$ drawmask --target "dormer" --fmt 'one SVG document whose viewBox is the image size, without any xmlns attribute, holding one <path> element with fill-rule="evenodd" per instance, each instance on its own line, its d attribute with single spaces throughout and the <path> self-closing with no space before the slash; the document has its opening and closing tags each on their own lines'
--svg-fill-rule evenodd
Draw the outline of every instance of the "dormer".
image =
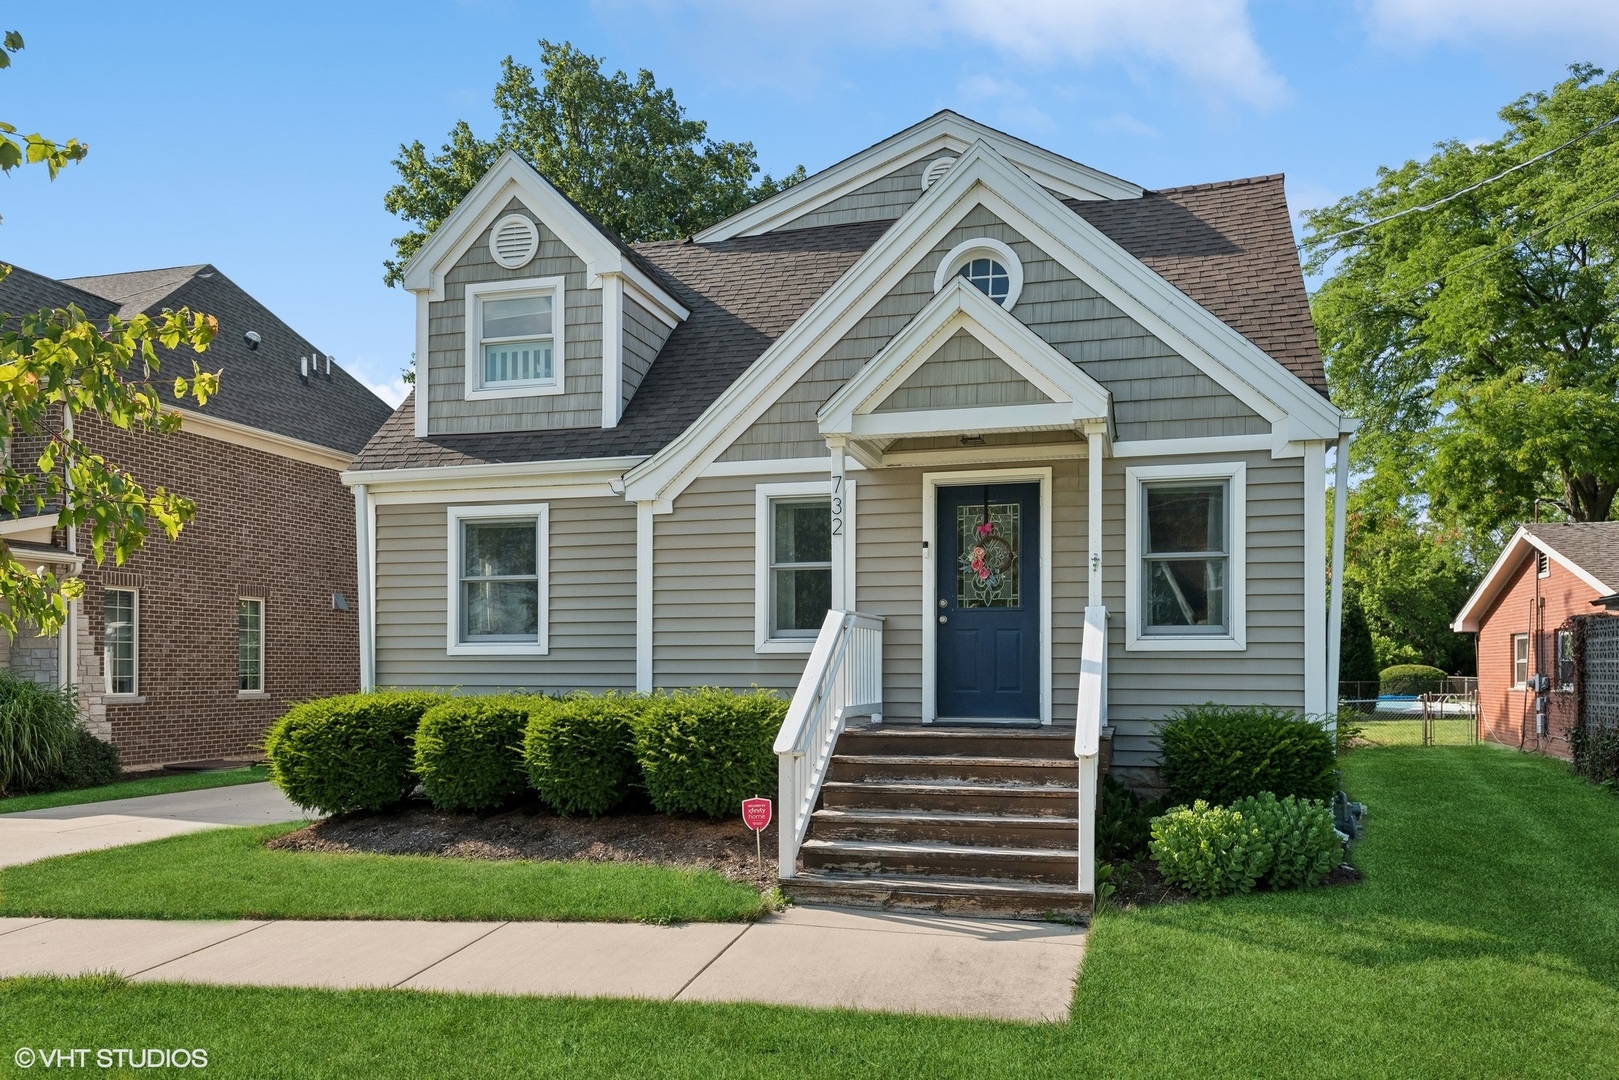
<svg viewBox="0 0 1619 1080">
<path fill-rule="evenodd" d="M 690 314 L 636 254 L 573 204 L 517 155 L 506 151 L 403 269 L 404 287 L 416 296 L 416 437 L 495 432 L 615 426 L 668 334 Z"/>
</svg>

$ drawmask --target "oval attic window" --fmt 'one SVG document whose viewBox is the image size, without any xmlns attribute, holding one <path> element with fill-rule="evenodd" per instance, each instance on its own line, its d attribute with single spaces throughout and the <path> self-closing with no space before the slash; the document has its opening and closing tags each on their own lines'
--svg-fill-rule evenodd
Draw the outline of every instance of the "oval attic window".
<svg viewBox="0 0 1619 1080">
<path fill-rule="evenodd" d="M 501 218 L 490 231 L 490 251 L 496 263 L 507 269 L 515 269 L 525 266 L 533 259 L 538 247 L 538 231 L 534 222 L 526 216 L 514 213 Z"/>
</svg>

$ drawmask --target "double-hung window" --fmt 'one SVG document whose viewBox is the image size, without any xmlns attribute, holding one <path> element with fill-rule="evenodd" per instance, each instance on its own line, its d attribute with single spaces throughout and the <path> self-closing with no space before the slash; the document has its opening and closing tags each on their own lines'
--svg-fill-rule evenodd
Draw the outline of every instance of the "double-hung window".
<svg viewBox="0 0 1619 1080">
<path fill-rule="evenodd" d="M 1139 467 L 1127 470 L 1127 647 L 1138 649 L 1240 649 L 1245 647 L 1245 466 L 1240 464 Z"/>
<path fill-rule="evenodd" d="M 262 694 L 265 690 L 265 636 L 264 601 L 260 598 L 239 598 L 237 607 L 238 683 L 238 694 Z"/>
<path fill-rule="evenodd" d="M 562 393 L 564 385 L 563 345 L 564 281 L 561 277 L 518 281 L 473 283 L 465 286 L 467 385 L 468 398 Z"/>
<path fill-rule="evenodd" d="M 547 539 L 549 514 L 547 504 L 481 507 L 453 507 L 449 509 L 448 646 L 449 653 L 543 654 L 547 647 L 548 571 Z"/>
<path fill-rule="evenodd" d="M 846 542 L 854 485 L 848 485 L 848 499 L 838 501 L 842 516 L 834 515 L 834 502 L 827 481 L 801 484 L 771 484 L 758 487 L 756 602 L 756 648 L 763 652 L 802 652 L 810 650 L 832 604 L 832 565 L 834 544 Z"/>
<path fill-rule="evenodd" d="M 1530 639 L 1527 633 L 1512 635 L 1513 665 L 1513 689 L 1526 689 L 1529 681 L 1529 675 Z"/>
<path fill-rule="evenodd" d="M 133 696 L 139 693 L 138 670 L 139 640 L 139 600 L 137 591 L 125 589 L 106 589 L 104 597 L 104 629 L 106 676 L 110 695 Z"/>
</svg>

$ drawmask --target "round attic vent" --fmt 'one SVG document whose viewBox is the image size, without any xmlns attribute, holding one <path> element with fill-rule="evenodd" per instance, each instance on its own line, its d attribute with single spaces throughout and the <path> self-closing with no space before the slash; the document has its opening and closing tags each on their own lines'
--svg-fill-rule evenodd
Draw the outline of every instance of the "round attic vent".
<svg viewBox="0 0 1619 1080">
<path fill-rule="evenodd" d="M 491 232 L 489 248 L 494 259 L 500 266 L 509 269 L 516 269 L 524 266 L 532 260 L 538 249 L 538 231 L 534 222 L 526 216 L 514 213 L 501 218 L 494 226 Z"/>
<path fill-rule="evenodd" d="M 922 176 L 922 186 L 924 191 L 946 174 L 955 163 L 956 158 L 946 156 L 937 158 L 930 162 L 925 169 Z"/>
</svg>

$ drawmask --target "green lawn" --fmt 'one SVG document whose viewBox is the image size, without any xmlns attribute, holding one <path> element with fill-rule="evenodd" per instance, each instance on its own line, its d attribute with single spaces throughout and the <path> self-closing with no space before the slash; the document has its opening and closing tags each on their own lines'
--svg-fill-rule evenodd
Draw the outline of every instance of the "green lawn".
<svg viewBox="0 0 1619 1080">
<path fill-rule="evenodd" d="M 1419 717 L 1405 717 L 1387 718 L 1361 716 L 1352 721 L 1361 729 L 1360 738 L 1366 742 L 1380 747 L 1424 745 L 1424 721 Z M 1429 726 L 1434 746 L 1463 746 L 1475 743 L 1475 719 L 1470 716 L 1447 716 L 1430 721 Z"/>
<path fill-rule="evenodd" d="M 0 871 L 0 915 L 115 918 L 249 918 L 628 921 L 727 921 L 754 918 L 765 909 L 758 891 L 713 872 L 616 863 L 499 861 L 411 856 L 315 853 L 266 850 L 263 841 L 302 826 L 297 824 L 211 830 L 136 845 L 59 857 Z"/>
<path fill-rule="evenodd" d="M 1572 780 L 1561 764 L 1488 746 L 1359 750 L 1346 761 L 1347 787 L 1370 805 L 1369 835 L 1356 854 L 1367 880 L 1357 886 L 1111 913 L 1096 924 L 1069 1025 L 1036 1026 L 757 1007 L 610 1001 L 496 999 L 393 992 L 341 993 L 123 985 L 114 980 L 0 982 L 1 1063 L 19 1046 L 203 1046 L 212 1076 L 378 1077 L 440 1075 L 952 1077 L 1053 1076 L 1613 1077 L 1619 1065 L 1619 798 Z"/>
<path fill-rule="evenodd" d="M 125 781 L 103 786 L 12 797 L 0 799 L 0 814 L 47 808 L 260 782 L 268 780 L 268 768 L 255 766 L 243 768 L 162 776 Z"/>
</svg>

